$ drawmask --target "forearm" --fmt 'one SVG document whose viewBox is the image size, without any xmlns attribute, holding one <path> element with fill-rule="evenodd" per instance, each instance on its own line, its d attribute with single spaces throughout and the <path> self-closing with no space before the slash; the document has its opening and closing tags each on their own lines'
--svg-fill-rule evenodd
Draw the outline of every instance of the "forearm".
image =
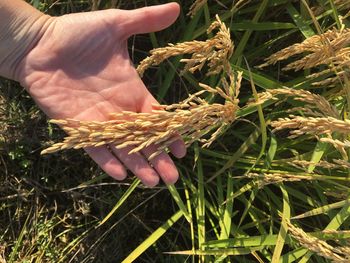
<svg viewBox="0 0 350 263">
<path fill-rule="evenodd" d="M 45 29 L 46 22 L 50 17 L 40 12 L 22 0 L 0 0 L 0 76 L 16 80 L 18 80 L 18 76 L 17 67 L 20 62 L 40 38 L 42 34 L 41 34 Z"/>
</svg>

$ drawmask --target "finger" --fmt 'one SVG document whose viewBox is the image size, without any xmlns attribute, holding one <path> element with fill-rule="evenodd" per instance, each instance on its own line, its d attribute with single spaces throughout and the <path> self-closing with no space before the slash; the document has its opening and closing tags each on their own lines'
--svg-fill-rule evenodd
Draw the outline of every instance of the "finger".
<svg viewBox="0 0 350 263">
<path fill-rule="evenodd" d="M 177 18 L 179 14 L 180 8 L 178 4 L 173 2 L 171 3 L 160 5 L 151 6 L 133 10 L 125 11 L 125 16 L 124 23 L 125 27 L 127 36 L 138 34 L 153 32 L 162 30 L 174 23 Z"/>
<path fill-rule="evenodd" d="M 179 139 L 173 142 L 169 147 L 170 152 L 177 158 L 183 158 L 186 154 L 186 147 L 184 142 L 178 135 Z"/>
<path fill-rule="evenodd" d="M 93 160 L 109 175 L 117 180 L 122 180 L 126 178 L 127 174 L 127 173 L 124 167 L 120 161 L 116 159 L 116 157 L 104 146 L 100 146 L 102 147 L 93 147 L 95 148 L 90 147 L 84 148 L 84 149 Z"/>
<path fill-rule="evenodd" d="M 175 165 L 169 155 L 163 152 L 157 156 L 151 159 L 150 161 L 158 173 L 159 175 L 166 184 L 173 184 L 178 180 L 179 174 Z M 147 147 L 142 151 L 144 155 L 148 158 L 155 152 L 157 151 L 157 148 L 153 145 Z"/>
<path fill-rule="evenodd" d="M 112 146 L 111 147 L 111 148 L 114 154 L 123 162 L 125 166 L 143 182 L 146 186 L 153 187 L 159 183 L 159 177 L 157 173 L 149 164 L 142 155 L 138 153 L 128 154 L 129 152 L 132 148 L 128 147 L 121 149 L 116 149 L 116 147 Z"/>
</svg>

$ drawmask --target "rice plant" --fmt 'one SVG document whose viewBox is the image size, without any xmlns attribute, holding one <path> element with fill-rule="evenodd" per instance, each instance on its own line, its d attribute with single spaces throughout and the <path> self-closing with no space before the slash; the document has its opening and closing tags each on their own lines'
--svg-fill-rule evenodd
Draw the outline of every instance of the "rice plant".
<svg viewBox="0 0 350 263">
<path fill-rule="evenodd" d="M 0 160 L 4 165 L 1 201 L 0 261 L 11 262 L 29 261 L 62 262 L 349 262 L 350 247 L 349 154 L 350 109 L 349 68 L 350 25 L 348 1 L 326 0 L 318 1 L 253 0 L 249 1 L 181 1 L 182 12 L 177 23 L 163 32 L 133 37 L 130 52 L 141 76 L 162 105 L 154 105 L 154 112 L 145 114 L 126 112 L 113 114 L 109 122 L 88 122 L 73 120 L 54 120 L 47 123 L 17 86 L 16 94 L 7 93 L 6 88 L 14 83 L 1 81 L 4 92 L 1 96 L 0 121 L 3 133 L 0 137 Z M 181 135 L 189 148 L 185 159 L 175 162 L 181 175 L 177 184 L 146 188 L 131 175 L 125 182 L 114 182 L 86 158 L 78 148 L 112 143 L 122 148 L 133 144 L 136 152 L 153 143 L 162 151 L 167 149 L 175 135 Z M 113 7 L 132 8 L 143 6 L 146 1 L 100 1 L 71 1 L 67 4 L 33 0 L 34 5 L 48 12 L 70 12 L 73 7 L 80 11 Z M 27 144 L 21 139 L 14 143 L 8 132 L 16 126 L 27 125 L 28 120 L 37 120 L 40 134 L 36 141 Z M 16 137 L 27 138 L 19 130 Z M 29 155 L 33 159 L 20 165 Z M 57 123 L 67 134 L 60 133 Z"/>
</svg>

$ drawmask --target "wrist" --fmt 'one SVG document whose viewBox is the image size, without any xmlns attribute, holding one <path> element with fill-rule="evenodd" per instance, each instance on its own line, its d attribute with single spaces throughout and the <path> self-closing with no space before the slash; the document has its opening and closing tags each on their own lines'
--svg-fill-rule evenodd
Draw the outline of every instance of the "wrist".
<svg viewBox="0 0 350 263">
<path fill-rule="evenodd" d="M 26 55 L 36 44 L 38 42 L 48 26 L 51 17 L 40 12 L 28 4 L 21 0 L 8 1 L 6 0 L 0 0 L 0 76 L 19 81 L 18 70 L 19 65 Z"/>
</svg>

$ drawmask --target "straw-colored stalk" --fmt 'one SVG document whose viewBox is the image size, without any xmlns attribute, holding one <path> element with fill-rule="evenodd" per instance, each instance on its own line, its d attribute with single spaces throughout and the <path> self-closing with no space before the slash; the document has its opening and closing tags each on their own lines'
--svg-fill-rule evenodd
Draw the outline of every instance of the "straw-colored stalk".
<svg viewBox="0 0 350 263">
<path fill-rule="evenodd" d="M 262 187 L 271 184 L 275 184 L 283 182 L 297 182 L 303 180 L 315 180 L 316 178 L 309 176 L 295 174 L 275 173 L 248 173 L 246 176 L 249 178 L 255 179 L 259 180 L 259 186 Z"/>
<path fill-rule="evenodd" d="M 169 44 L 165 47 L 154 49 L 150 51 L 151 56 L 144 59 L 137 68 L 138 73 L 142 76 L 147 68 L 158 65 L 170 57 L 188 54 L 192 54 L 190 58 L 184 58 L 179 61 L 185 63 L 184 71 L 188 71 L 192 73 L 198 70 L 201 70 L 203 66 L 207 63 L 209 68 L 207 75 L 211 75 L 218 74 L 223 71 L 228 67 L 228 59 L 232 56 L 234 45 L 230 37 L 230 32 L 227 28 L 224 23 L 222 23 L 218 15 L 216 15 L 216 20 L 210 26 L 207 31 L 209 35 L 214 29 L 218 29 L 218 31 L 214 37 L 205 41 L 191 41 L 175 44 Z"/>
<path fill-rule="evenodd" d="M 291 222 L 287 220 L 288 230 L 290 234 L 294 239 L 298 241 L 300 245 L 304 247 L 320 256 L 333 261 L 334 262 L 349 262 L 350 258 L 349 247 L 334 247 L 330 245 L 326 242 L 322 240 L 307 234 L 301 228 L 294 226 Z"/>
<path fill-rule="evenodd" d="M 328 116 L 335 118 L 340 118 L 337 109 L 328 102 L 323 96 L 316 94 L 310 92 L 305 90 L 299 89 L 298 90 L 285 87 L 284 88 L 272 89 L 267 90 L 266 92 L 262 92 L 258 94 L 258 101 L 253 101 L 247 104 L 247 106 L 257 105 L 258 104 L 262 104 L 267 101 L 272 99 L 275 100 L 279 100 L 286 97 L 288 98 L 292 97 L 295 100 L 304 102 L 308 104 L 303 106 L 302 108 L 293 108 L 288 111 L 293 111 L 302 109 L 303 111 L 308 113 L 313 116 L 317 115 Z"/>
<path fill-rule="evenodd" d="M 133 148 L 128 154 L 140 151 L 152 144 L 157 147 L 157 151 L 148 158 L 152 159 L 161 152 L 167 149 L 179 136 L 183 138 L 187 146 L 191 144 L 195 141 L 202 141 L 205 146 L 209 146 L 220 134 L 224 128 L 235 120 L 235 114 L 238 108 L 238 100 L 237 98 L 242 77 L 242 73 L 238 73 L 235 77 L 231 75 L 231 79 L 236 81 L 230 83 L 231 86 L 225 86 L 229 83 L 222 80 L 223 88 L 216 87 L 215 89 L 203 84 L 200 85 L 205 89 L 190 96 L 185 100 L 177 104 L 168 105 L 154 105 L 156 109 L 149 113 L 122 112 L 111 114 L 113 120 L 104 122 L 71 120 L 53 120 L 50 122 L 60 125 L 67 134 L 63 142 L 55 144 L 42 152 L 42 154 L 52 153 L 60 150 L 72 148 L 77 149 L 87 147 L 97 147 L 103 145 L 114 145 L 118 150 L 130 146 Z M 226 104 L 209 104 L 199 96 L 205 92 L 209 92 L 214 94 L 218 94 L 226 100 Z M 203 139 L 203 137 L 213 130 L 217 130 L 207 139 Z M 236 90 L 233 96 L 229 92 L 232 90 Z"/>
</svg>

